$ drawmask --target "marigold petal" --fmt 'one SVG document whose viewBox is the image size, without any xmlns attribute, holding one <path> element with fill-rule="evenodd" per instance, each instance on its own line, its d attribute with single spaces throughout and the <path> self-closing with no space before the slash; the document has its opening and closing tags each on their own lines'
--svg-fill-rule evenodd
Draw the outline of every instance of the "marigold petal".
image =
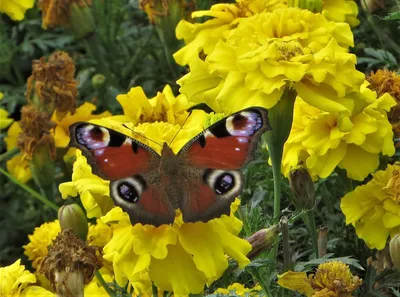
<svg viewBox="0 0 400 297">
<path fill-rule="evenodd" d="M 379 165 L 379 156 L 375 154 L 372 154 L 355 145 L 348 145 L 347 150 L 345 155 L 338 165 L 341 168 L 345 169 L 347 172 L 347 176 L 352 179 L 362 181 L 367 175 L 375 170 Z M 362 162 L 358 161 L 362 159 Z"/>
<path fill-rule="evenodd" d="M 224 254 L 223 245 L 218 233 L 213 230 L 211 230 L 207 223 L 197 222 L 192 224 L 185 224 L 178 230 L 179 240 L 183 248 L 189 253 L 193 255 L 193 260 L 199 270 L 203 272 L 209 281 L 213 281 L 219 278 L 228 266 L 228 262 Z M 207 242 L 203 239 L 207 237 Z"/>
<path fill-rule="evenodd" d="M 304 272 L 300 272 L 288 271 L 281 275 L 278 275 L 278 284 L 282 287 L 292 290 L 297 291 L 300 293 L 304 294 L 309 297 L 313 295 L 314 291 L 309 281 L 306 273 Z"/>
<path fill-rule="evenodd" d="M 165 290 L 173 292 L 178 295 L 183 295 L 201 293 L 207 280 L 204 274 L 196 268 L 191 255 L 187 253 L 183 247 L 179 244 L 168 246 L 168 254 L 169 256 L 163 259 L 153 259 L 151 262 L 149 275 L 156 286 Z M 175 260 L 179 258 L 179 262 Z"/>
</svg>

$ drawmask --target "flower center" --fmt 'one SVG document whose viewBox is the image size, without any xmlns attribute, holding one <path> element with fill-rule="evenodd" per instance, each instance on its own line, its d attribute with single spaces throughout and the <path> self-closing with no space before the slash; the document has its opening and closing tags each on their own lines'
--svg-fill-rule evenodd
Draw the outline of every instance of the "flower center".
<svg viewBox="0 0 400 297">
<path fill-rule="evenodd" d="M 383 189 L 389 190 L 387 191 L 391 194 L 391 198 L 398 204 L 400 204 L 400 170 L 398 169 L 394 169 L 392 175 L 392 176 L 389 180 L 385 188 Z"/>
<path fill-rule="evenodd" d="M 292 59 L 294 57 L 303 55 L 303 48 L 301 44 L 297 41 L 296 40 L 293 40 L 289 41 L 276 41 L 278 47 L 278 51 L 280 52 L 284 60 L 288 61 Z"/>
</svg>

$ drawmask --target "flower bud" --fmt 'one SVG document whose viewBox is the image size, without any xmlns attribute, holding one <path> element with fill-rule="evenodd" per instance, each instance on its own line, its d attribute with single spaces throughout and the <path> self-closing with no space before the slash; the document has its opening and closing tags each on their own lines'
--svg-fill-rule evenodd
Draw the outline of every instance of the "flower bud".
<svg viewBox="0 0 400 297">
<path fill-rule="evenodd" d="M 253 259 L 259 255 L 261 253 L 271 248 L 272 246 L 279 234 L 279 225 L 277 224 L 268 228 L 262 229 L 258 231 L 246 239 L 251 245 L 252 249 L 247 256 L 249 259 Z"/>
<path fill-rule="evenodd" d="M 86 240 L 88 232 L 88 224 L 86 216 L 81 207 L 77 204 L 72 204 L 68 205 L 64 205 L 59 209 L 58 214 L 58 218 L 60 223 L 61 229 L 71 229 L 77 236 L 83 240 Z"/>
<path fill-rule="evenodd" d="M 393 265 L 396 269 L 400 270 L 400 234 L 397 234 L 393 236 L 390 241 L 389 246 L 390 255 L 393 263 Z"/>
<path fill-rule="evenodd" d="M 94 33 L 95 27 L 95 22 L 93 14 L 91 7 L 84 5 L 83 6 L 76 3 L 72 3 L 70 7 L 70 19 L 69 23 L 73 32 L 77 38 L 83 38 L 90 34 Z"/>
<path fill-rule="evenodd" d="M 301 167 L 290 171 L 289 176 L 289 180 L 290 188 L 293 194 L 294 198 L 294 204 L 298 207 L 309 210 L 313 208 L 315 201 L 315 191 L 314 184 L 310 175 L 307 169 Z"/>
<path fill-rule="evenodd" d="M 92 77 L 91 81 L 93 88 L 97 89 L 101 89 L 103 87 L 106 80 L 106 77 L 102 74 L 96 74 Z"/>
</svg>

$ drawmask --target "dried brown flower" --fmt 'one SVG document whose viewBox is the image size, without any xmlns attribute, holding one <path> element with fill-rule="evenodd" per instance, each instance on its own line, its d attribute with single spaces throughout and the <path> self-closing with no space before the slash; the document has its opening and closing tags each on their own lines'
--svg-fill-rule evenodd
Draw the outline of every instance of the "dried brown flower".
<svg viewBox="0 0 400 297">
<path fill-rule="evenodd" d="M 385 93 L 388 93 L 396 100 L 397 104 L 396 106 L 392 107 L 388 115 L 389 121 L 393 124 L 398 124 L 400 121 L 400 75 L 394 72 L 387 70 L 383 70 L 381 69 L 375 72 L 376 73 L 371 72 L 370 76 L 365 77 L 370 84 L 369 88 L 377 92 L 378 98 Z"/>
<path fill-rule="evenodd" d="M 32 159 L 34 153 L 39 147 L 48 146 L 50 149 L 52 159 L 54 159 L 56 151 L 55 148 L 55 144 L 53 136 L 50 133 L 50 129 L 53 128 L 53 124 L 50 120 L 49 115 L 45 112 L 39 111 L 35 106 L 31 105 L 27 105 L 22 108 L 21 113 L 21 119 L 20 124 L 22 129 L 22 133 L 18 137 L 17 145 L 20 150 L 24 152 L 26 159 Z"/>
<path fill-rule="evenodd" d="M 43 272 L 50 281 L 55 291 L 61 296 L 81 296 L 83 291 L 83 286 L 89 283 L 93 278 L 95 271 L 99 269 L 102 265 L 101 259 L 96 255 L 97 247 L 92 246 L 88 246 L 86 242 L 78 238 L 71 229 L 64 229 L 59 234 L 52 244 L 48 249 L 48 254 L 43 260 L 38 271 Z"/>
<path fill-rule="evenodd" d="M 49 56 L 47 63 L 44 57 L 38 60 L 34 60 L 32 63 L 32 75 L 28 78 L 27 85 L 27 98 L 32 101 L 39 100 L 40 102 L 41 109 L 46 111 L 51 115 L 55 109 L 57 118 L 57 119 L 61 119 L 69 112 L 74 113 L 77 94 L 77 82 L 74 78 L 75 70 L 75 66 L 73 61 L 66 52 L 58 51 Z"/>
</svg>

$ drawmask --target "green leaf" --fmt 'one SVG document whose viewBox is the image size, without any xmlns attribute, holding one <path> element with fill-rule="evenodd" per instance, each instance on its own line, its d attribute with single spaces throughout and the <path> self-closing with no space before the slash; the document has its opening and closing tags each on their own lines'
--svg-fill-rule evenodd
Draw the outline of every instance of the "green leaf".
<svg viewBox="0 0 400 297">
<path fill-rule="evenodd" d="M 384 17 L 384 20 L 400 20 L 400 11 L 396 11 L 398 12 L 389 13 L 388 16 Z"/>
</svg>

